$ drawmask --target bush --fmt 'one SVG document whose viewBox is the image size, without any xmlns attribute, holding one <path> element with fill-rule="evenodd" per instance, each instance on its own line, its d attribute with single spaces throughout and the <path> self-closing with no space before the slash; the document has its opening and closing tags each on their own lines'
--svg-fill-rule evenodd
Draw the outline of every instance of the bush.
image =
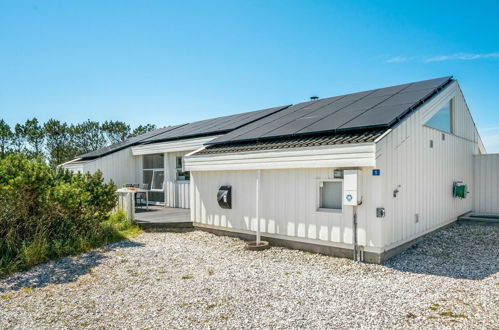
<svg viewBox="0 0 499 330">
<path fill-rule="evenodd" d="M 102 173 L 88 174 L 75 174 L 63 169 L 52 169 L 40 160 L 30 160 L 21 155 L 12 155 L 0 161 L 0 276 L 18 270 L 23 270 L 52 258 L 83 252 L 92 248 L 125 238 L 123 234 L 136 232 L 137 228 L 127 220 L 122 212 L 110 215 L 117 202 L 114 183 L 104 183 Z"/>
</svg>

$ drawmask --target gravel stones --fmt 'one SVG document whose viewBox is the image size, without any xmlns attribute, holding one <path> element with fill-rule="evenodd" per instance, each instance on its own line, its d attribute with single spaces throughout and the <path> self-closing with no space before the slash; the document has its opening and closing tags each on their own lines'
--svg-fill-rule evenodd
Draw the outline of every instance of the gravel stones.
<svg viewBox="0 0 499 330">
<path fill-rule="evenodd" d="M 351 260 L 274 247 L 258 252 L 244 250 L 245 242 L 235 238 L 217 236 L 201 231 L 144 233 L 129 241 L 124 241 L 75 257 L 51 262 L 0 280 L 0 328 L 180 328 L 370 328 L 495 328 L 499 323 L 499 226 L 454 225 L 425 239 L 409 250 L 381 265 L 359 263 Z"/>
</svg>

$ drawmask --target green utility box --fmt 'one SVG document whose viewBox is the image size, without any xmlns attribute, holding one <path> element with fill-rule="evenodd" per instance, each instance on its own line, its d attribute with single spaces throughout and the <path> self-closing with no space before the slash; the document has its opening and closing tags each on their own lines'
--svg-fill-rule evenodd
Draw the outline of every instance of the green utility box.
<svg viewBox="0 0 499 330">
<path fill-rule="evenodd" d="M 453 187 L 453 197 L 465 199 L 468 193 L 467 185 L 462 183 L 463 182 L 454 182 Z"/>
</svg>

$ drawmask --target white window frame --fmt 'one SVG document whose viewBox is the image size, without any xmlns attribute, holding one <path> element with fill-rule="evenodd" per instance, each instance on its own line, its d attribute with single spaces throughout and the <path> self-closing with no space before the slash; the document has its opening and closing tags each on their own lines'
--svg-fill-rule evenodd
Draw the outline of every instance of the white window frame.
<svg viewBox="0 0 499 330">
<path fill-rule="evenodd" d="M 455 135 L 455 129 L 454 131 L 455 126 L 454 105 L 454 97 L 451 98 L 444 102 L 439 106 L 437 111 L 433 113 L 431 117 L 427 120 L 426 121 L 423 126 L 427 127 L 428 128 L 433 129 L 446 134 Z M 450 129 L 450 132 L 428 125 L 427 124 L 437 113 L 441 111 L 443 107 L 448 104 L 449 104 Z"/>
<path fill-rule="evenodd" d="M 343 198 L 341 198 L 341 209 L 322 208 L 321 206 L 322 202 L 321 185 L 324 182 L 340 182 L 341 184 L 341 196 L 343 196 L 343 188 L 344 184 L 343 179 L 317 179 L 316 188 L 317 186 L 316 193 L 316 202 L 317 200 L 316 207 L 316 211 L 319 212 L 332 213 L 339 214 L 343 214 Z"/>
<path fill-rule="evenodd" d="M 155 172 L 163 172 L 163 176 L 165 179 L 165 172 L 164 168 L 144 168 L 143 171 L 151 171 L 153 172 L 152 175 L 151 183 L 149 189 L 149 191 L 158 192 L 163 192 L 165 184 L 164 179 L 161 185 L 162 188 L 160 189 L 153 189 L 153 188 L 155 185 Z"/>
<path fill-rule="evenodd" d="M 180 172 L 184 173 L 189 171 L 183 171 L 184 160 L 184 156 L 176 156 L 175 159 L 175 163 L 176 171 L 175 176 L 176 174 L 176 181 L 184 182 L 188 182 L 190 181 L 190 177 L 189 179 L 179 179 L 179 172 Z M 180 157 L 181 161 L 181 167 L 178 167 L 177 161 Z"/>
</svg>

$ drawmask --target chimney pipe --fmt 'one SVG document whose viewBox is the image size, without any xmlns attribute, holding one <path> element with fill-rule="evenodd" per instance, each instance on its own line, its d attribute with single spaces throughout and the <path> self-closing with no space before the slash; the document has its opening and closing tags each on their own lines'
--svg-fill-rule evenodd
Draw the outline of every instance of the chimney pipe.
<svg viewBox="0 0 499 330">
<path fill-rule="evenodd" d="M 315 101 L 319 99 L 319 97 L 317 96 L 311 96 L 310 99 L 311 101 Z"/>
</svg>

